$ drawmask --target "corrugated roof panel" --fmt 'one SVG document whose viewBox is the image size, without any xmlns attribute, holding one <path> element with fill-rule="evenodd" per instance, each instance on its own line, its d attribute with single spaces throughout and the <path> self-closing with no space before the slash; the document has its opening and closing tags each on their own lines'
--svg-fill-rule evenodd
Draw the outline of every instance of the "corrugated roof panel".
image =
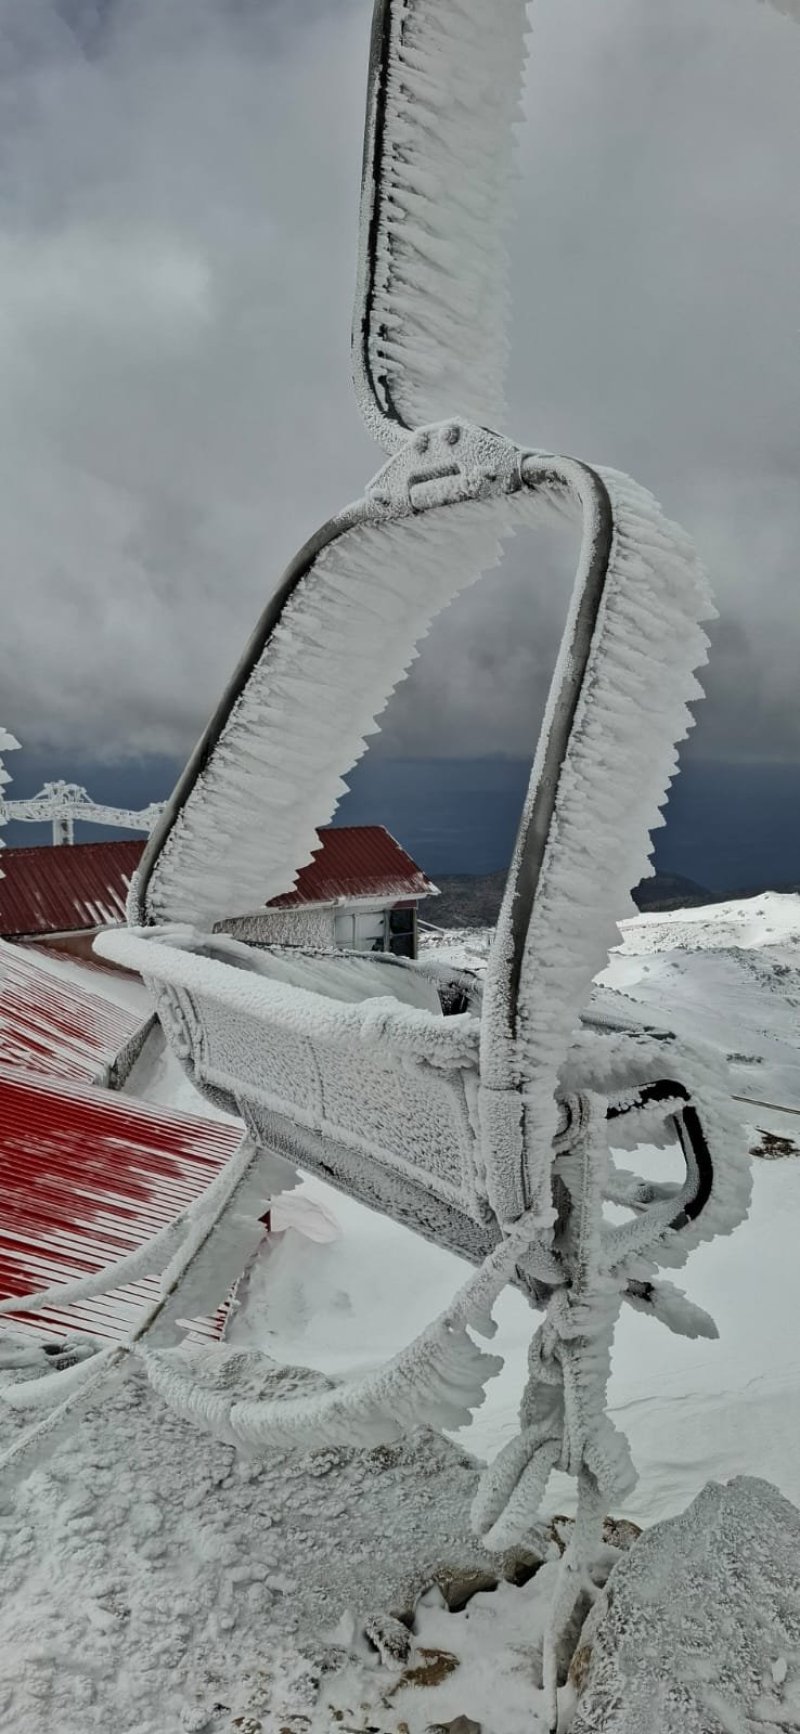
<svg viewBox="0 0 800 1734">
<path fill-rule="evenodd" d="M 269 907 L 286 908 L 367 898 L 390 901 L 419 898 L 435 893 L 436 888 L 391 834 L 383 826 L 360 826 L 356 827 L 327 827 L 320 832 L 320 848 L 312 862 L 301 870 L 294 890 L 271 901 Z"/>
<path fill-rule="evenodd" d="M 141 839 L 85 844 L 8 849 L 3 852 L 3 877 L 0 881 L 0 935 L 6 938 L 80 931 L 124 922 L 128 887 L 145 845 Z M 275 900 L 269 907 L 288 908 L 364 898 L 395 902 L 430 895 L 436 888 L 383 826 L 327 827 L 320 832 L 320 846 L 314 860 L 300 871 L 295 890 Z"/>
<path fill-rule="evenodd" d="M 79 931 L 124 921 L 128 886 L 144 847 L 142 839 L 72 845 L 11 848 L 3 851 L 3 877 L 0 881 L 0 935 L 11 937 Z"/>
<path fill-rule="evenodd" d="M 190 1202 L 201 1195 L 241 1143 L 241 1127 L 173 1113 L 109 1093 L 0 1071 L 0 1196 L 4 1199 L 0 1229 L 0 1297 L 13 1298 L 99 1270 L 140 1246 Z M 158 1295 L 157 1279 L 147 1279 L 110 1294 L 27 1317 L 23 1313 L 7 1315 L 10 1322 L 25 1324 L 40 1335 L 81 1331 L 118 1341 L 129 1333 L 145 1304 Z"/>
<path fill-rule="evenodd" d="M 50 1076 L 91 1080 L 100 1077 L 135 1033 L 142 1021 L 136 1014 L 57 976 L 30 948 L 0 942 L 0 1066 L 21 1068 Z"/>
</svg>

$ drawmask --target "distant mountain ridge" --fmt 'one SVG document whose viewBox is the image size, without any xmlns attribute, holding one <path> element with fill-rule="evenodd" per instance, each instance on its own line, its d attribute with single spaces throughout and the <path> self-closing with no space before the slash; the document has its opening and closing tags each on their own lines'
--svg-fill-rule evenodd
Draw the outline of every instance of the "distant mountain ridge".
<svg viewBox="0 0 800 1734">
<path fill-rule="evenodd" d="M 422 919 L 442 928 L 493 926 L 497 920 L 507 878 L 505 871 L 481 875 L 461 874 L 436 876 L 441 896 L 424 900 L 420 907 Z M 633 894 L 636 905 L 643 912 L 667 911 L 719 902 L 725 899 L 681 875 L 673 873 L 656 873 L 652 878 L 642 881 Z"/>
<path fill-rule="evenodd" d="M 796 889 L 800 867 L 800 764 L 732 764 L 689 760 L 669 795 L 665 826 L 653 835 L 658 876 L 637 893 L 643 907 L 654 908 L 653 895 L 666 910 L 676 896 L 683 905 L 719 901 L 772 889 Z M 371 752 L 347 775 L 350 788 L 335 817 L 338 824 L 384 824 L 435 882 L 445 887 L 475 878 L 496 879 L 502 888 L 504 864 L 510 860 L 531 768 L 526 762 L 506 759 L 403 760 Z M 30 796 L 54 776 L 86 786 L 95 800 L 129 808 L 139 808 L 167 796 L 181 768 L 179 761 L 162 757 L 112 764 L 91 763 L 63 753 L 24 750 L 14 757 L 11 795 Z M 5 843 L 18 846 L 50 841 L 49 826 L 11 824 L 4 832 Z M 82 826 L 80 841 L 106 840 L 113 832 Z"/>
</svg>

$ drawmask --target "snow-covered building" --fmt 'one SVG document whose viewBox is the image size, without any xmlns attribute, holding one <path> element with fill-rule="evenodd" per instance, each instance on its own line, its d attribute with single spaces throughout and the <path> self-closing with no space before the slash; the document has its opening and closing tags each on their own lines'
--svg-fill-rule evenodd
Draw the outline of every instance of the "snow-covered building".
<svg viewBox="0 0 800 1734">
<path fill-rule="evenodd" d="M 263 910 L 222 924 L 226 931 L 253 942 L 392 952 L 400 956 L 417 956 L 417 908 L 421 899 L 438 893 L 436 887 L 389 832 L 382 825 L 351 827 L 327 827 L 320 831 L 320 847 L 312 862 L 299 871 L 294 890 L 272 900 Z"/>
<path fill-rule="evenodd" d="M 312 862 L 300 870 L 293 890 L 273 900 L 268 906 L 222 924 L 225 930 L 251 942 L 388 951 L 405 957 L 417 955 L 417 909 L 420 899 L 436 894 L 437 888 L 383 826 L 325 828 L 320 834 L 320 846 Z M 145 845 L 139 838 L 63 846 L 10 848 L 3 851 L 3 876 L 0 880 L 0 939 L 53 946 L 89 957 L 94 936 L 101 928 L 123 924 L 128 887 Z"/>
</svg>

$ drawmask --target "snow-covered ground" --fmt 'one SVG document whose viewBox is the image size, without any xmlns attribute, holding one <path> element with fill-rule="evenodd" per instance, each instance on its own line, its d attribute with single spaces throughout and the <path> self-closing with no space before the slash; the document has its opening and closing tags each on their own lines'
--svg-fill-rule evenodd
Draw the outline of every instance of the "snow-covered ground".
<svg viewBox="0 0 800 1734">
<path fill-rule="evenodd" d="M 321 1697 L 330 1706 L 322 1723 L 301 1629 L 313 1615 L 324 1637 L 349 1600 L 362 1606 L 376 1558 L 403 1573 L 404 1546 L 439 1514 L 451 1539 L 466 1508 L 470 1473 L 457 1458 L 423 1466 L 422 1460 L 377 1465 L 375 1475 L 345 1453 L 258 1466 L 235 1460 L 230 1448 L 189 1430 L 135 1379 L 109 1398 L 18 1492 L 0 1498 L 0 1541 L 6 1594 L 0 1599 L 0 1726 L 21 1734 L 220 1734 L 349 1726 L 423 1733 L 425 1726 L 466 1713 L 492 1727 L 497 1681 L 503 1678 L 502 1734 L 540 1734 L 535 1650 L 548 1597 L 547 1567 L 526 1590 L 479 1597 L 460 1617 L 425 1607 L 419 1616 L 417 1645 L 461 1660 L 423 1662 L 440 1685 L 403 1684 L 363 1660 L 333 1674 Z M 629 1436 L 640 1479 L 623 1512 L 645 1525 L 683 1508 L 706 1481 L 744 1472 L 763 1476 L 800 1503 L 800 1353 L 794 1327 L 800 1301 L 800 1159 L 755 1160 L 751 1218 L 735 1235 L 694 1252 L 681 1279 L 691 1297 L 717 1317 L 721 1340 L 686 1342 L 642 1315 L 624 1312 L 614 1351 L 611 1412 Z M 754 1146 L 765 1128 L 791 1144 L 800 1141 L 800 1080 L 796 1010 L 800 999 L 800 898 L 768 898 L 627 922 L 602 982 L 729 1055 Z M 275 1218 L 283 1232 L 256 1266 L 232 1332 L 234 1347 L 262 1346 L 281 1360 L 346 1375 L 384 1358 L 414 1335 L 452 1295 L 465 1274 L 458 1261 L 314 1182 L 306 1182 Z M 504 1367 L 459 1445 L 478 1456 L 490 1456 L 513 1434 L 532 1317 L 518 1294 L 507 1291 L 496 1308 Z M 150 1050 L 133 1073 L 128 1087 L 154 1101 L 209 1113 L 171 1059 Z M 432 942 L 439 956 L 480 970 L 489 935 L 463 931 Z M 549 1509 L 564 1508 L 569 1486 L 553 1484 Z M 113 980 L 92 972 L 92 991 L 113 993 Z M 20 1417 L 3 1411 L 0 1434 L 14 1433 Z M 665 1159 L 644 1151 L 639 1166 Z"/>
</svg>

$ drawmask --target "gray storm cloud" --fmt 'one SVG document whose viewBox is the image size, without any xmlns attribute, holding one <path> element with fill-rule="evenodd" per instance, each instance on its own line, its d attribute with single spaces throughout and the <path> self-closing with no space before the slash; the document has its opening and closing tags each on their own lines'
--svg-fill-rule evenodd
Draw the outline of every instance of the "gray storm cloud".
<svg viewBox="0 0 800 1734">
<path fill-rule="evenodd" d="M 348 341 L 368 24 L 364 0 L 0 0 L 0 421 L 3 542 L 0 683 L 3 721 L 28 743 L 108 753 L 187 750 L 286 560 L 315 525 L 359 490 L 380 459 L 359 426 L 349 387 Z M 510 428 L 518 437 L 632 470 L 694 532 L 713 575 L 721 616 L 696 749 L 717 757 L 800 755 L 800 707 L 796 704 L 798 488 L 800 29 L 751 0 L 536 0 L 513 254 L 515 302 Z M 407 753 L 526 750 L 542 698 L 575 549 L 566 538 L 516 547 L 507 568 L 443 617 L 387 717 L 387 744 Z"/>
</svg>

